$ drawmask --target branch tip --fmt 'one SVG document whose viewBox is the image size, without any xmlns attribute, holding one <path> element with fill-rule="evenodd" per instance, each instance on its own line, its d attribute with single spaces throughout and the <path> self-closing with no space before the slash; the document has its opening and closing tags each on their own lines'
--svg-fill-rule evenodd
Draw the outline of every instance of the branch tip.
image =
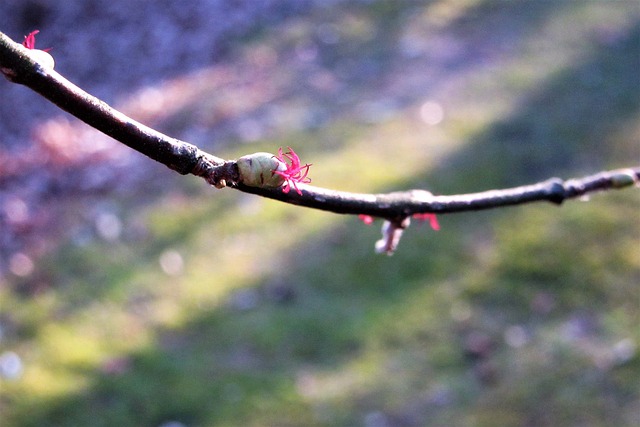
<svg viewBox="0 0 640 427">
<path fill-rule="evenodd" d="M 637 185 L 640 183 L 640 178 L 636 172 L 632 169 L 623 169 L 612 172 L 611 181 L 614 188 L 619 189 L 624 188 L 628 186 Z"/>
</svg>

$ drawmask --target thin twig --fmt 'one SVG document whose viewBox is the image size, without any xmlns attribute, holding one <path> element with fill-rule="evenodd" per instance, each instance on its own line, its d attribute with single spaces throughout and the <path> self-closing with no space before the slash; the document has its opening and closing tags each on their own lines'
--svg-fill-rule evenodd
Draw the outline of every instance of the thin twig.
<svg viewBox="0 0 640 427">
<path fill-rule="evenodd" d="M 640 182 L 640 167 L 603 172 L 579 179 L 564 180 L 553 178 L 536 184 L 500 190 L 494 190 L 477 193 L 436 197 L 426 190 L 413 190 L 380 194 L 362 194 L 338 191 L 306 185 L 299 185 L 302 195 L 293 191 L 285 193 L 280 189 L 252 187 L 238 183 L 238 169 L 234 161 L 226 161 L 203 151 L 191 144 L 167 136 L 132 119 L 76 86 L 52 69 L 42 66 L 31 58 L 24 47 L 0 32 L 0 70 L 10 81 L 25 85 L 79 119 L 126 145 L 182 174 L 191 174 L 202 177 L 211 184 L 220 187 L 226 185 L 242 191 L 296 205 L 343 214 L 361 214 L 385 218 L 399 224 L 404 218 L 416 213 L 448 213 L 481 210 L 540 201 L 546 201 L 559 204 L 565 200 L 581 196 L 591 192 L 626 187 Z"/>
<path fill-rule="evenodd" d="M 306 185 L 299 186 L 303 194 L 284 194 L 276 189 L 267 189 L 243 186 L 239 187 L 242 191 L 302 206 L 344 214 L 363 214 L 391 219 L 404 217 L 418 213 L 450 213 L 483 210 L 540 201 L 545 201 L 560 204 L 565 200 L 580 197 L 588 193 L 624 187 L 640 182 L 640 167 L 602 172 L 578 179 L 563 180 L 559 178 L 553 178 L 540 183 L 506 189 L 456 195 L 434 195 L 424 190 L 413 190 L 380 194 L 361 194 L 335 191 Z"/>
</svg>

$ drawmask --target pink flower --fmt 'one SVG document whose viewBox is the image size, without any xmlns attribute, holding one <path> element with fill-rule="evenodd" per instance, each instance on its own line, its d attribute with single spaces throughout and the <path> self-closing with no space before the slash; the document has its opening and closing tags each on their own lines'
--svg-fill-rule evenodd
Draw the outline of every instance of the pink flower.
<svg viewBox="0 0 640 427">
<path fill-rule="evenodd" d="M 439 224 L 437 220 L 436 214 L 430 213 L 417 213 L 411 216 L 421 221 L 429 221 L 431 228 L 436 231 L 440 230 L 440 228 Z"/>
<path fill-rule="evenodd" d="M 274 170 L 273 173 L 282 176 L 285 180 L 283 192 L 287 194 L 290 190 L 291 186 L 293 186 L 298 194 L 302 195 L 302 191 L 298 188 L 297 183 L 310 183 L 311 179 L 307 177 L 308 171 L 311 164 L 306 164 L 302 166 L 298 156 L 291 147 L 288 147 L 289 152 L 283 153 L 283 148 L 279 148 L 276 158 L 287 166 L 284 171 L 278 170 Z"/>
<path fill-rule="evenodd" d="M 374 219 L 372 216 L 363 214 L 359 214 L 358 217 L 361 220 L 367 225 L 371 225 L 374 221 Z"/>
<path fill-rule="evenodd" d="M 430 213 L 418 213 L 411 216 L 417 220 L 424 221 L 429 221 L 431 228 L 436 231 L 440 230 L 439 224 L 437 220 L 436 214 Z M 374 221 L 374 217 L 367 215 L 363 214 L 359 214 L 358 218 L 363 221 L 367 225 L 371 225 Z"/>
<path fill-rule="evenodd" d="M 25 36 L 22 45 L 28 49 L 32 50 L 35 49 L 35 37 L 39 32 L 39 30 L 35 30 Z M 50 48 L 46 48 L 48 49 L 43 49 L 43 51 L 47 52 L 52 49 Z"/>
</svg>

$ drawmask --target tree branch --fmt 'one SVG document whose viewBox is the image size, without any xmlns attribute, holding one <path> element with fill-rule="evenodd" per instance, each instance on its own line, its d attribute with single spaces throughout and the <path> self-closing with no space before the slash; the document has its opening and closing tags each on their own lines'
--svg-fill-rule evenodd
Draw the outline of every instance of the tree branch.
<svg viewBox="0 0 640 427">
<path fill-rule="evenodd" d="M 182 174 L 191 174 L 202 177 L 209 183 L 219 188 L 226 185 L 242 191 L 296 205 L 343 214 L 361 214 L 385 218 L 400 227 L 404 219 L 415 213 L 448 213 L 481 210 L 540 201 L 546 201 L 559 204 L 566 200 L 593 192 L 629 186 L 640 182 L 640 167 L 603 172 L 579 179 L 563 180 L 555 178 L 536 184 L 507 189 L 451 196 L 435 196 L 424 190 L 413 190 L 380 194 L 361 194 L 337 191 L 300 184 L 301 195 L 293 191 L 284 194 L 281 188 L 267 188 L 253 187 L 242 184 L 235 161 L 226 161 L 203 151 L 191 144 L 169 137 L 130 118 L 79 88 L 52 69 L 37 62 L 29 54 L 29 50 L 0 32 L 0 70 L 10 81 L 25 85 L 79 119 L 126 145 Z"/>
<path fill-rule="evenodd" d="M 29 50 L 0 32 L 0 70 L 10 81 L 25 85 L 67 112 L 118 141 L 182 174 L 190 174 L 200 162 L 206 162 L 212 165 L 221 165 L 225 161 L 200 150 L 193 145 L 167 136 L 132 119 L 111 107 L 106 103 L 87 93 L 50 68 L 42 65 L 34 60 L 29 54 Z"/>
<path fill-rule="evenodd" d="M 406 217 L 418 213 L 450 213 L 483 210 L 533 202 L 546 201 L 559 204 L 568 199 L 580 197 L 588 193 L 630 186 L 640 181 L 640 167 L 602 172 L 578 179 L 563 180 L 559 178 L 553 178 L 536 184 L 504 189 L 457 195 L 434 195 L 424 190 L 413 190 L 380 194 L 361 194 L 336 191 L 305 185 L 299 185 L 303 195 L 285 194 L 276 189 L 266 189 L 254 187 L 237 186 L 242 191 L 297 205 L 344 214 L 363 214 L 390 219 Z"/>
</svg>

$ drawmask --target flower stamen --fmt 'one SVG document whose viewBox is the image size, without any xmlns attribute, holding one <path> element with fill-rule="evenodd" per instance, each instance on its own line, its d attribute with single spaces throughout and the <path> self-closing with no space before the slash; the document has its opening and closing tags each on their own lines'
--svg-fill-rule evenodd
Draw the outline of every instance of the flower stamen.
<svg viewBox="0 0 640 427">
<path fill-rule="evenodd" d="M 35 30 L 24 36 L 24 40 L 22 44 L 22 45 L 28 49 L 33 50 L 35 49 L 36 38 L 35 36 L 41 31 L 37 30 Z M 47 52 L 52 49 L 50 48 L 46 48 L 48 49 L 42 49 L 43 51 Z"/>
<path fill-rule="evenodd" d="M 278 148 L 278 156 L 273 156 L 286 165 L 286 169 L 284 171 L 280 170 L 273 170 L 272 173 L 282 176 L 285 180 L 283 187 L 283 192 L 288 193 L 292 186 L 300 196 L 303 192 L 298 188 L 297 183 L 310 183 L 311 179 L 307 177 L 309 171 L 309 167 L 313 164 L 306 164 L 302 165 L 298 156 L 291 147 L 287 147 L 289 152 L 284 153 L 282 148 Z"/>
</svg>

